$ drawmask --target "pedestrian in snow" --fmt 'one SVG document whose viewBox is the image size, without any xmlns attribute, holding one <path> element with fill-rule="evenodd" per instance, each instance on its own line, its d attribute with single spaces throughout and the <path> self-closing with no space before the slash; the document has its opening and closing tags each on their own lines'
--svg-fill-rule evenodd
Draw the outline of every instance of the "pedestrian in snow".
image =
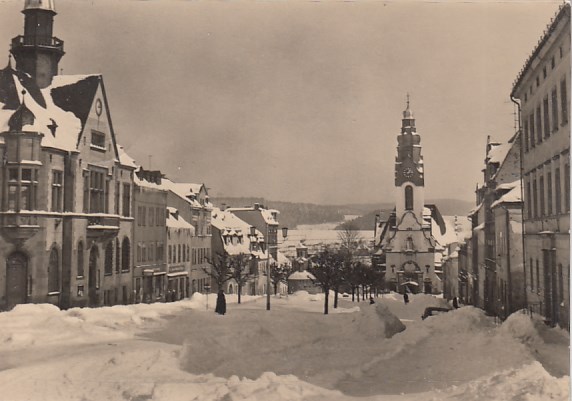
<svg viewBox="0 0 572 401">
<path fill-rule="evenodd" d="M 409 300 L 408 294 L 405 291 L 403 295 L 404 303 L 407 304 L 408 304 Z"/>
<path fill-rule="evenodd" d="M 222 289 L 218 291 L 218 294 L 216 304 L 215 313 L 217 313 L 223 316 L 226 312 L 226 301 L 224 293 Z"/>
<path fill-rule="evenodd" d="M 370 304 L 374 304 L 375 303 L 374 300 L 373 296 L 370 296 Z"/>
<path fill-rule="evenodd" d="M 457 297 L 454 297 L 452 303 L 454 308 L 457 309 L 459 308 L 458 301 Z"/>
</svg>

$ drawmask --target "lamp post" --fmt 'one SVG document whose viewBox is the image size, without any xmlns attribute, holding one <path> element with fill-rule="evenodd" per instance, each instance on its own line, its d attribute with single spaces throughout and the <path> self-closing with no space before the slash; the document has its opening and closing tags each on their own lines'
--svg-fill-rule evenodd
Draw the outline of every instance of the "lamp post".
<svg viewBox="0 0 572 401">
<path fill-rule="evenodd" d="M 266 274 L 267 278 L 266 283 L 267 291 L 267 295 L 266 310 L 270 310 L 270 252 L 269 235 L 268 237 L 269 231 L 269 225 L 270 224 L 266 223 L 266 241 L 267 247 L 266 245 L 267 255 L 267 270 Z M 282 230 L 283 239 L 287 238 L 288 229 L 287 227 L 283 227 Z M 272 248 L 278 248 L 277 244 Z"/>
</svg>

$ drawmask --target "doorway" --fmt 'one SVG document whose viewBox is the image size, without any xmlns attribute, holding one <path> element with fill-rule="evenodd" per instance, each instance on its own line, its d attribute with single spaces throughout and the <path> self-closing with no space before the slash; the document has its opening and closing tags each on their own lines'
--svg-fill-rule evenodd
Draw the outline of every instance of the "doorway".
<svg viewBox="0 0 572 401">
<path fill-rule="evenodd" d="M 14 252 L 6 260 L 6 265 L 7 269 L 6 276 L 6 299 L 8 310 L 19 304 L 27 303 L 27 274 L 28 260 L 27 256 L 19 252 Z"/>
<path fill-rule="evenodd" d="M 88 301 L 90 307 L 98 306 L 98 260 L 99 258 L 97 246 L 93 246 L 90 251 L 89 259 L 88 282 Z"/>
</svg>

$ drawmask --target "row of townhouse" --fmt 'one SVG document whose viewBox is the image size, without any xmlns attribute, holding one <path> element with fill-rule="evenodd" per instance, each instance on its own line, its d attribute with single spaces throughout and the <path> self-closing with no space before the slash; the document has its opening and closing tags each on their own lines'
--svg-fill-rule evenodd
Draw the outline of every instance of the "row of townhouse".
<svg viewBox="0 0 572 401">
<path fill-rule="evenodd" d="M 117 143 L 102 75 L 58 76 L 58 64 L 64 53 L 64 42 L 52 35 L 55 10 L 54 1 L 25 0 L 23 13 L 25 17 L 24 34 L 12 39 L 10 51 L 15 60 L 15 68 L 10 58 L 6 67 L 0 70 L 0 195 L 0 309 L 8 309 L 20 303 L 45 302 L 65 308 L 76 306 L 95 306 L 180 299 L 195 291 L 203 291 L 209 280 L 207 272 L 211 246 L 210 216 L 211 207 L 205 185 L 172 183 L 157 172 L 145 170 L 136 164 Z"/>
<path fill-rule="evenodd" d="M 570 4 L 566 3 L 560 7 L 515 81 L 510 97 L 519 109 L 519 129 L 507 144 L 503 144 L 487 141 L 483 186 L 477 187 L 477 206 L 470 214 L 473 227 L 471 238 L 460 244 L 457 255 L 446 263 L 458 263 L 457 291 L 448 296 L 458 296 L 464 301 L 482 308 L 489 313 L 504 318 L 523 307 L 541 315 L 551 324 L 569 328 L 570 302 L 570 128 L 569 124 L 570 52 Z"/>
<path fill-rule="evenodd" d="M 168 179 L 159 171 L 150 171 L 137 164 L 117 143 L 102 75 L 61 76 L 57 65 L 64 54 L 64 42 L 52 35 L 55 12 L 54 1 L 25 0 L 23 13 L 25 17 L 24 35 L 13 38 L 11 48 L 16 64 L 14 69 L 11 58 L 6 67 L 0 71 L 0 150 L 3 162 L 0 166 L 0 255 L 0 311 L 24 303 L 50 303 L 62 307 L 91 306 L 172 301 L 187 297 L 196 292 L 207 292 L 211 286 L 210 272 L 213 246 L 218 253 L 228 251 L 254 228 L 258 230 L 254 240 L 245 239 L 257 279 L 248 290 L 253 295 L 268 292 L 264 274 L 272 263 L 289 263 L 278 251 L 278 212 L 256 206 L 231 210 L 238 222 L 229 241 L 227 228 L 216 219 L 216 236 L 212 236 L 211 216 L 213 209 L 204 184 L 176 183 Z M 229 282 L 228 292 L 235 291 Z M 217 212 L 226 215 L 231 211 Z"/>
<path fill-rule="evenodd" d="M 291 261 L 278 250 L 278 234 L 280 230 L 283 238 L 287 237 L 286 229 L 279 230 L 278 211 L 273 209 L 268 209 L 257 203 L 251 207 L 218 209 L 214 209 L 212 215 L 212 250 L 213 254 L 232 256 L 245 255 L 249 265 L 245 272 L 249 276 L 246 284 L 242 289 L 242 294 L 255 295 L 265 294 L 273 291 L 272 284 L 268 282 L 268 271 L 276 266 L 286 265 L 291 266 Z M 231 279 L 224 284 L 223 291 L 231 294 L 237 292 L 238 283 Z M 287 291 L 287 284 L 282 282 L 277 284 L 277 292 L 284 295 Z"/>
</svg>

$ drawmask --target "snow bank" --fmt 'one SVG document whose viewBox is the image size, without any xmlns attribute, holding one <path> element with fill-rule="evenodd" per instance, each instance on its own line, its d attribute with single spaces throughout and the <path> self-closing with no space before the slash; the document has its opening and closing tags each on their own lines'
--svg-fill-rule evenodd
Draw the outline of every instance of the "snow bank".
<svg viewBox="0 0 572 401">
<path fill-rule="evenodd" d="M 521 367 L 515 368 L 492 374 L 487 377 L 473 381 L 465 385 L 440 392 L 435 397 L 427 398 L 435 401 L 445 399 L 449 400 L 476 401 L 484 400 L 507 401 L 517 400 L 522 401 L 569 400 L 569 377 L 557 378 L 551 376 L 538 361 Z"/>
<path fill-rule="evenodd" d="M 504 334 L 509 335 L 527 345 L 532 345 L 542 343 L 542 339 L 539 334 L 531 317 L 521 312 L 517 312 L 510 315 L 503 323 L 499 331 Z"/>
</svg>

